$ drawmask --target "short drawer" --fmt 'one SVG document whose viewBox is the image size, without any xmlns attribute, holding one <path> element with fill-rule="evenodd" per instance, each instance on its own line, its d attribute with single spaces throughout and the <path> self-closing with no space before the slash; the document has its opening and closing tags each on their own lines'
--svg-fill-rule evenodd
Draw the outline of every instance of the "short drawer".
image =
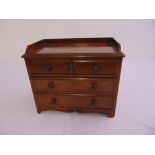
<svg viewBox="0 0 155 155">
<path fill-rule="evenodd" d="M 78 61 L 74 61 L 73 66 L 73 70 L 74 74 L 81 75 L 79 74 L 84 75 L 96 75 L 94 76 L 98 75 L 107 76 L 112 76 L 116 75 L 117 65 L 117 61 L 90 61 L 80 60 Z"/>
<path fill-rule="evenodd" d="M 65 107 L 75 107 L 92 108 L 112 108 L 113 106 L 113 97 L 111 96 L 101 96 L 81 94 L 38 94 L 37 96 L 36 94 L 36 99 L 37 103 L 41 108 L 44 107 L 48 108 Z"/>
<path fill-rule="evenodd" d="M 114 91 L 115 83 L 115 79 L 102 78 L 32 78 L 33 86 L 35 92 L 80 92 L 97 93 L 113 93 Z"/>
<path fill-rule="evenodd" d="M 29 61 L 27 62 L 28 68 L 31 74 L 69 74 L 70 72 L 70 62 L 68 61 L 52 61 L 46 60 L 48 61 Z"/>
</svg>

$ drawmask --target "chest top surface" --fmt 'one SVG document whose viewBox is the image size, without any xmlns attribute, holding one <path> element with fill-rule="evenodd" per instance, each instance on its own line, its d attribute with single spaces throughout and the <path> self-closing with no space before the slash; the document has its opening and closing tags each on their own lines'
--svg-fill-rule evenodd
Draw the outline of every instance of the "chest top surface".
<svg viewBox="0 0 155 155">
<path fill-rule="evenodd" d="M 126 56 L 121 52 L 121 48 L 119 43 L 112 38 L 69 38 L 67 39 L 44 39 L 30 45 L 28 45 L 25 54 L 21 57 L 26 58 L 53 58 L 76 57 L 115 57 L 117 58 Z"/>
</svg>

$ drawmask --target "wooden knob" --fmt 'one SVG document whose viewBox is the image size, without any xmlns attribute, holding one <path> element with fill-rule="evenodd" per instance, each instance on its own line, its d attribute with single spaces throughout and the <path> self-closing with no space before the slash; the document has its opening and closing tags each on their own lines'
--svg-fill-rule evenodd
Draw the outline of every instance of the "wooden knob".
<svg viewBox="0 0 155 155">
<path fill-rule="evenodd" d="M 52 65 L 49 64 L 45 65 L 46 72 L 47 71 L 51 71 L 52 69 Z"/>
<path fill-rule="evenodd" d="M 99 66 L 97 65 L 93 65 L 92 68 L 92 73 L 94 74 L 98 72 L 99 68 Z"/>
<path fill-rule="evenodd" d="M 97 84 L 98 83 L 95 82 L 91 83 L 91 86 L 92 90 L 96 90 L 97 86 Z"/>
<path fill-rule="evenodd" d="M 96 99 L 92 99 L 91 102 L 91 106 L 93 106 L 93 108 L 96 104 Z"/>
<path fill-rule="evenodd" d="M 53 97 L 51 100 L 51 104 L 57 104 L 57 100 L 56 97 Z"/>
<path fill-rule="evenodd" d="M 76 112 L 81 113 L 82 111 L 83 110 L 77 109 Z"/>
<path fill-rule="evenodd" d="M 50 90 L 54 88 L 55 86 L 56 85 L 52 82 L 51 81 L 48 85 L 48 87 Z"/>
</svg>

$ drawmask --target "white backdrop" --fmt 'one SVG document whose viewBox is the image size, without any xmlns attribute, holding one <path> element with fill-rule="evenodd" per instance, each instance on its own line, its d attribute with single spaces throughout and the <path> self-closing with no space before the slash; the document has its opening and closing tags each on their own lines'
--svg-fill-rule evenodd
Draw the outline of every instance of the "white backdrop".
<svg viewBox="0 0 155 155">
<path fill-rule="evenodd" d="M 133 58 L 140 58 L 144 59 L 148 58 L 150 59 L 155 58 L 155 50 L 154 46 L 155 40 L 155 20 L 0 20 L 0 58 L 15 58 L 19 59 L 20 55 L 24 52 L 27 45 L 31 43 L 39 40 L 45 38 L 49 38 L 82 37 L 114 37 L 117 41 L 121 43 L 122 49 L 127 55 L 126 59 Z"/>
<path fill-rule="evenodd" d="M 154 92 L 155 88 L 155 50 L 154 46 L 155 42 L 155 20 L 0 20 L 0 72 L 1 70 L 0 80 L 0 134 L 155 134 L 155 96 Z M 67 113 L 50 111 L 37 114 L 24 62 L 21 56 L 25 51 L 26 45 L 44 38 L 64 38 L 68 37 L 114 37 L 122 45 L 122 49 L 126 56 L 123 62 L 120 84 L 117 103 L 116 116 L 113 118 L 108 118 L 100 114 L 87 114 Z"/>
</svg>

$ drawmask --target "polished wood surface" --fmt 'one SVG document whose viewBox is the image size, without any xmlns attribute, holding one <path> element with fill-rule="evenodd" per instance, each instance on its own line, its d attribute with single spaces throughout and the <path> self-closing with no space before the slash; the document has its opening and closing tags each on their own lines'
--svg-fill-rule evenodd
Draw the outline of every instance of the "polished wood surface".
<svg viewBox="0 0 155 155">
<path fill-rule="evenodd" d="M 76 60 L 78 61 L 74 61 L 73 66 L 74 74 L 90 75 L 110 75 L 108 76 L 114 75 L 116 74 L 117 62 L 116 63 L 113 59 L 113 61 L 108 61 L 104 60 L 100 61 L 82 60 Z"/>
<path fill-rule="evenodd" d="M 125 56 L 121 51 L 121 48 L 119 43 L 113 38 L 70 38 L 66 39 L 44 39 L 32 44 L 28 46 L 27 46 L 25 54 L 21 57 L 26 58 L 47 58 L 45 59 L 54 58 L 59 58 L 57 59 L 64 58 L 86 58 L 84 57 L 91 58 L 98 58 L 102 57 L 111 58 L 121 58 Z M 58 50 L 58 48 L 60 48 L 62 52 L 52 52 L 54 47 Z M 66 51 L 66 48 L 73 48 L 77 50 L 78 48 L 78 52 L 74 52 L 74 50 Z M 44 50 L 47 48 L 48 48 L 48 53 L 45 51 L 44 53 Z M 83 48 L 85 49 L 81 51 L 81 53 L 79 48 Z M 93 52 L 91 49 L 90 53 L 88 50 L 90 49 L 93 48 Z M 101 53 L 101 50 L 98 51 L 101 47 L 103 51 Z M 110 48 L 110 53 L 107 49 L 107 46 L 109 50 Z M 43 51 L 42 53 L 41 54 L 42 49 Z M 51 49 L 51 52 L 49 52 L 50 51 Z"/>
<path fill-rule="evenodd" d="M 114 89 L 116 80 L 114 79 L 104 78 L 106 79 L 96 78 L 32 78 L 33 86 L 35 92 L 71 92 L 75 92 L 75 91 L 79 93 L 81 92 L 90 93 L 114 93 Z"/>
<path fill-rule="evenodd" d="M 46 60 L 44 61 L 29 61 L 28 64 L 30 72 L 31 73 L 37 74 L 38 73 L 45 74 L 43 73 L 50 74 L 69 74 L 70 72 L 70 62 L 68 61 L 54 61 Z"/>
<path fill-rule="evenodd" d="M 71 112 L 75 111 L 80 112 L 97 112 L 106 114 L 109 117 L 114 117 L 115 113 L 118 90 L 121 70 L 122 59 L 125 55 L 121 52 L 121 48 L 119 43 L 112 38 L 71 38 L 67 39 L 46 39 L 42 40 L 30 45 L 28 45 L 25 54 L 22 56 L 25 60 L 26 65 L 35 101 L 36 107 L 39 114 L 41 111 L 50 110 L 55 110 L 67 112 Z"/>
<path fill-rule="evenodd" d="M 87 108 L 112 108 L 113 106 L 113 97 L 109 96 L 90 95 L 84 94 L 86 95 L 80 94 L 57 94 L 51 93 L 53 94 L 49 94 L 45 93 L 47 94 L 40 94 L 36 96 L 37 100 L 37 104 L 38 103 L 40 107 L 45 106 L 50 108 L 51 107 L 68 107 Z"/>
<path fill-rule="evenodd" d="M 88 45 L 83 46 L 83 44 L 77 44 L 77 45 L 72 47 L 70 46 L 55 47 L 49 46 L 51 47 L 44 47 L 40 49 L 37 53 L 38 54 L 46 54 L 61 53 L 73 53 L 74 50 L 74 53 L 95 53 L 93 52 L 98 53 L 114 53 L 116 52 L 114 48 L 110 47 L 94 46 L 86 46 Z"/>
</svg>

